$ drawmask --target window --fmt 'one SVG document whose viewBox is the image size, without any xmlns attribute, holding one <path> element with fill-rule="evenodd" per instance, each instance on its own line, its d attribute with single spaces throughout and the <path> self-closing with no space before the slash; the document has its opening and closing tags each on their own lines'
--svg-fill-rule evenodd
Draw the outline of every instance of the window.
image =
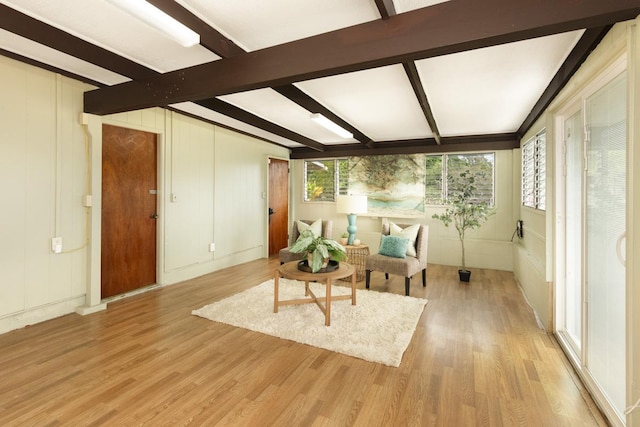
<svg viewBox="0 0 640 427">
<path fill-rule="evenodd" d="M 475 179 L 475 203 L 485 202 L 491 206 L 494 206 L 494 171 L 495 153 L 472 153 L 463 154 L 425 155 L 425 203 L 435 205 L 442 205 L 449 196 L 459 189 L 456 179 L 463 172 L 468 170 Z M 349 184 L 349 158 L 340 158 L 339 159 L 305 160 L 304 165 L 304 202 L 333 202 L 337 194 L 348 194 Z"/>
<path fill-rule="evenodd" d="M 543 131 L 529 140 L 523 145 L 522 152 L 522 204 L 525 206 L 545 211 L 546 189 L 546 131 Z"/>
<path fill-rule="evenodd" d="M 348 164 L 347 159 L 327 159 L 325 160 L 307 160 L 304 164 L 305 189 L 304 200 L 308 202 L 311 201 L 335 201 L 335 194 L 347 194 L 348 180 Z"/>
<path fill-rule="evenodd" d="M 426 161 L 426 181 L 425 200 L 427 204 L 440 205 L 452 194 L 460 189 L 456 179 L 463 172 L 468 170 L 475 179 L 475 202 L 479 203 L 484 202 L 492 206 L 494 205 L 494 165 L 495 157 L 494 153 L 476 153 L 470 154 L 428 155 Z"/>
</svg>

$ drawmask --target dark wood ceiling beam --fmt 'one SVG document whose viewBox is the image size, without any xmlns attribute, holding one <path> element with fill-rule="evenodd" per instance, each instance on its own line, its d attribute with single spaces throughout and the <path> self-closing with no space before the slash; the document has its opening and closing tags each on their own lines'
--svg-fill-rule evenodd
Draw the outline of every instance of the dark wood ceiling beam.
<svg viewBox="0 0 640 427">
<path fill-rule="evenodd" d="M 6 6 L 0 4 L 0 27 L 51 48 L 77 57 L 100 67 L 106 68 L 120 75 L 134 79 L 161 75 L 159 73 L 67 33 L 49 25 L 43 23 Z M 227 116 L 244 122 L 257 128 L 310 147 L 315 151 L 320 151 L 324 150 L 324 145 L 248 113 L 242 114 L 240 109 L 217 99 L 212 100 L 204 106 Z M 191 24 L 190 28 L 197 28 L 196 21 L 206 25 L 196 17 L 173 1 L 157 0 L 151 0 L 168 13 L 175 13 L 176 18 L 182 22 Z M 96 82 L 73 75 L 67 72 L 12 53 L 0 50 L 3 55 L 58 73 L 102 87 L 102 83 Z M 233 55 L 245 52 L 234 44 L 230 51 L 223 54 Z M 224 45 L 224 41 L 213 42 L 214 45 Z M 218 109 L 212 108 L 217 105 Z"/>
<path fill-rule="evenodd" d="M 397 14 L 392 0 L 375 0 L 375 3 L 380 14 L 382 19 L 386 19 Z"/>
<path fill-rule="evenodd" d="M 92 44 L 49 25 L 43 23 L 6 6 L 0 4 L 0 27 L 34 41 L 109 70 L 126 77 L 134 79 L 160 75 L 160 73 Z M 322 144 L 293 132 L 284 130 L 280 127 L 248 113 L 241 116 L 237 107 L 225 107 L 215 111 L 235 119 L 243 121 L 255 127 L 310 147 L 315 151 L 320 151 L 325 148 Z M 63 70 L 0 49 L 0 54 L 76 79 L 101 87 L 106 85 L 67 72 Z M 182 22 L 186 21 L 194 25 L 191 21 L 196 16 L 178 14 Z M 178 10 L 165 4 L 162 9 L 168 13 Z M 222 106 L 227 103 L 215 99 L 210 105 Z M 230 54 L 245 53 L 237 45 Z M 172 1 L 152 0 L 152 2 L 160 4 L 169 3 L 177 4 Z M 215 45 L 225 44 L 216 42 Z M 178 7 L 184 11 L 189 12 L 182 8 Z"/>
<path fill-rule="evenodd" d="M 147 0 L 151 3 L 201 35 L 200 44 L 223 58 L 227 58 L 247 52 L 237 45 L 182 6 L 172 0 Z M 312 112 L 318 112 L 353 133 L 355 138 L 364 143 L 368 143 L 372 141 L 362 133 L 293 85 L 287 85 L 273 88 L 292 101 Z M 306 145 L 316 150 L 322 151 L 324 146 L 316 141 L 310 139 L 293 132 L 288 132 L 292 136 L 284 136 L 285 129 L 255 115 L 248 113 L 242 114 L 244 122 L 250 125 Z M 216 98 L 211 98 L 210 102 L 198 102 L 198 104 L 211 109 L 215 106 L 223 107 L 222 110 L 215 109 L 213 110 L 239 120 L 240 113 L 238 108 Z M 290 137 L 297 136 L 295 140 Z"/>
<path fill-rule="evenodd" d="M 205 100 L 195 101 L 195 103 L 204 107 L 218 112 L 224 115 L 254 126 L 271 133 L 291 140 L 307 146 L 317 152 L 321 152 L 325 150 L 325 145 L 266 120 L 252 114 L 238 107 L 216 98 L 211 98 Z"/>
<path fill-rule="evenodd" d="M 522 138 L 535 122 L 545 111 L 552 101 L 565 86 L 587 58 L 604 37 L 610 29 L 611 25 L 607 26 L 587 29 L 567 58 L 561 66 L 543 93 L 523 122 L 517 132 L 518 138 Z"/>
<path fill-rule="evenodd" d="M 172 0 L 147 0 L 152 4 L 190 28 L 201 36 L 200 44 L 223 58 L 227 58 L 247 52 L 224 36 L 181 5 Z M 322 114 L 353 134 L 355 139 L 365 144 L 372 143 L 371 139 L 295 86 L 291 85 L 286 85 L 273 88 L 284 96 L 311 112 Z M 266 120 L 253 120 L 259 116 L 248 114 L 245 119 L 248 124 L 265 130 Z M 226 113 L 234 114 L 233 118 L 237 118 L 239 112 L 234 109 L 225 108 Z M 222 105 L 220 100 L 208 102 L 208 106 Z M 295 139 L 295 141 L 309 146 L 308 140 Z M 276 126 L 280 130 L 276 134 L 283 136 L 282 127 Z M 320 149 L 317 145 L 313 145 L 314 150 Z M 223 114 L 223 111 L 214 110 Z M 268 131 L 274 133 L 273 129 Z"/>
<path fill-rule="evenodd" d="M 227 58 L 246 53 L 244 50 L 198 17 L 173 0 L 146 0 L 200 35 L 200 44 L 216 54 L 222 58 Z"/>
<path fill-rule="evenodd" d="M 374 21 L 209 63 L 167 73 L 155 78 L 121 84 L 85 93 L 85 112 L 99 114 L 106 114 L 157 106 L 164 106 L 171 103 L 209 98 L 230 93 L 293 83 L 299 81 L 431 57 L 579 29 L 607 25 L 615 22 L 634 18 L 640 14 L 640 0 L 619 0 L 612 2 L 593 0 L 488 0 L 481 2 L 466 0 L 453 0 L 391 17 L 389 19 Z"/>
<path fill-rule="evenodd" d="M 412 61 L 403 63 L 403 67 L 419 103 L 425 118 L 432 132 L 434 138 L 439 146 L 442 142 L 439 130 L 437 125 L 423 86 L 414 62 Z"/>
<path fill-rule="evenodd" d="M 423 153 L 432 154 L 458 152 L 474 152 L 512 150 L 519 147 L 519 140 L 516 133 L 507 133 L 505 134 L 481 135 L 458 137 L 449 137 L 443 138 L 443 144 L 438 145 L 433 138 L 418 139 L 401 141 L 394 141 L 376 142 L 371 150 L 364 148 L 359 144 L 354 144 L 331 146 L 327 146 L 325 151 L 320 155 L 316 152 L 307 148 L 295 148 L 291 150 L 291 159 L 310 159 L 319 158 L 398 154 L 416 154 Z"/>
<path fill-rule="evenodd" d="M 412 61 L 403 62 L 403 67 L 416 96 L 425 118 L 432 132 L 434 140 L 435 140 L 439 146 L 441 143 L 441 137 L 432 110 L 415 64 L 416 63 Z M 383 19 L 386 19 L 397 14 L 392 0 L 376 0 L 376 6 Z"/>
<path fill-rule="evenodd" d="M 28 16 L 0 3 L 0 28 L 34 41 L 41 44 L 109 70 L 115 73 L 134 79 L 141 79 L 155 77 L 158 73 L 112 52 L 92 44 L 70 34 Z"/>
<path fill-rule="evenodd" d="M 355 127 L 338 116 L 294 85 L 275 86 L 273 89 L 305 109 L 312 113 L 320 113 L 327 118 L 353 134 L 355 139 L 366 145 L 372 144 L 372 140 Z"/>
</svg>

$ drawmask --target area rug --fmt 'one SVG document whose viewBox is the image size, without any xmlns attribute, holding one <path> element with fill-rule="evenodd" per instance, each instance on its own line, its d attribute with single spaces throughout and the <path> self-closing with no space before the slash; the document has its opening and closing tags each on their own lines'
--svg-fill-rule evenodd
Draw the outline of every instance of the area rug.
<svg viewBox="0 0 640 427">
<path fill-rule="evenodd" d="M 331 326 L 324 326 L 324 315 L 315 303 L 301 305 L 281 306 L 278 313 L 273 312 L 273 300 L 274 288 L 272 279 L 245 291 L 193 311 L 192 314 L 211 320 L 318 347 L 389 366 L 399 367 L 403 354 L 410 342 L 427 300 L 423 299 L 366 290 L 356 290 L 357 305 L 353 306 L 350 299 L 332 302 L 331 313 Z M 304 282 L 282 278 L 279 283 L 280 300 L 304 298 Z M 324 284 L 310 283 L 310 287 L 317 297 L 325 296 Z M 350 294 L 350 288 L 333 285 L 332 296 Z"/>
</svg>

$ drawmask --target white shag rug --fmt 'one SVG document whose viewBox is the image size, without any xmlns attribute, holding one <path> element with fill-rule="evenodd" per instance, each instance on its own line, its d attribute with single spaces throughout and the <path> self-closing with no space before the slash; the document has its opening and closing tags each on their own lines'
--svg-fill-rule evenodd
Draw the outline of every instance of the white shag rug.
<svg viewBox="0 0 640 427">
<path fill-rule="evenodd" d="M 281 306 L 278 313 L 273 313 L 274 299 L 274 288 L 272 279 L 255 287 L 192 311 L 193 315 L 239 327 L 345 354 L 373 362 L 395 367 L 399 366 L 404 352 L 409 344 L 427 300 L 394 294 L 356 289 L 356 306 L 351 305 L 351 300 L 333 301 L 331 307 L 331 326 L 325 326 L 324 315 L 315 303 L 299 305 Z M 304 282 L 281 278 L 279 284 L 280 300 L 304 298 Z M 325 296 L 325 285 L 311 282 L 310 287 L 317 297 Z M 350 294 L 350 288 L 333 285 L 332 296 Z"/>
</svg>

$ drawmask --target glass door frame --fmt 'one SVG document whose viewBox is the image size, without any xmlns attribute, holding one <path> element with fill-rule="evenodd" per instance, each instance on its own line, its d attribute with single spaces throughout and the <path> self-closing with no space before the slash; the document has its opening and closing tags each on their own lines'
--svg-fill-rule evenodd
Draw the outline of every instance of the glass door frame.
<svg viewBox="0 0 640 427">
<path fill-rule="evenodd" d="M 566 160 L 567 154 L 565 125 L 568 120 L 578 113 L 582 116 L 581 143 L 584 157 L 584 117 L 586 96 L 579 99 L 573 100 L 562 112 L 554 116 L 555 124 L 555 204 L 555 239 L 555 269 L 554 306 L 555 318 L 554 331 L 560 340 L 566 346 L 565 352 L 575 366 L 583 366 L 584 357 L 586 320 L 584 314 L 584 288 L 582 288 L 579 308 L 581 312 L 580 343 L 579 348 L 566 330 L 566 281 L 567 271 L 566 267 L 567 239 L 567 210 L 566 203 L 567 173 Z M 582 185 L 581 194 L 582 208 L 582 218 L 584 215 L 584 185 Z M 580 256 L 584 260 L 584 245 L 580 246 Z M 584 265 L 581 267 L 581 284 L 584 277 Z M 584 222 L 582 222 L 581 231 L 584 236 Z M 582 172 L 584 180 L 584 169 Z"/>
<path fill-rule="evenodd" d="M 555 284 L 553 293 L 554 333 L 560 346 L 577 373 L 589 390 L 597 404 L 613 425 L 625 426 L 625 420 L 620 417 L 589 372 L 586 359 L 588 346 L 587 335 L 587 316 L 585 312 L 584 286 L 582 290 L 582 329 L 581 348 L 578 353 L 564 331 L 565 301 L 564 295 L 566 271 L 565 267 L 566 229 L 564 222 L 566 218 L 566 189 L 564 142 L 564 122 L 579 110 L 585 120 L 586 103 L 587 99 L 627 70 L 627 54 L 622 54 L 559 108 L 552 112 L 554 128 L 554 178 L 553 243 L 554 253 L 553 258 L 554 266 L 553 279 Z M 627 133 L 627 152 L 632 154 L 632 142 L 631 133 Z M 628 229 L 630 199 L 629 189 L 627 192 L 627 233 Z M 627 267 L 625 286 L 628 292 L 630 285 L 630 272 Z M 627 127 L 633 118 L 632 111 L 627 107 Z M 629 339 L 627 338 L 625 356 L 628 360 Z M 626 245 L 627 251 L 624 259 L 630 259 L 628 252 L 630 245 Z M 626 325 L 628 338 L 629 332 L 629 322 L 627 318 Z M 632 170 L 627 163 L 627 170 L 630 175 Z M 584 276 L 584 265 L 581 272 Z M 626 157 L 628 164 L 630 156 Z M 626 104 L 629 106 L 630 98 Z"/>
</svg>

